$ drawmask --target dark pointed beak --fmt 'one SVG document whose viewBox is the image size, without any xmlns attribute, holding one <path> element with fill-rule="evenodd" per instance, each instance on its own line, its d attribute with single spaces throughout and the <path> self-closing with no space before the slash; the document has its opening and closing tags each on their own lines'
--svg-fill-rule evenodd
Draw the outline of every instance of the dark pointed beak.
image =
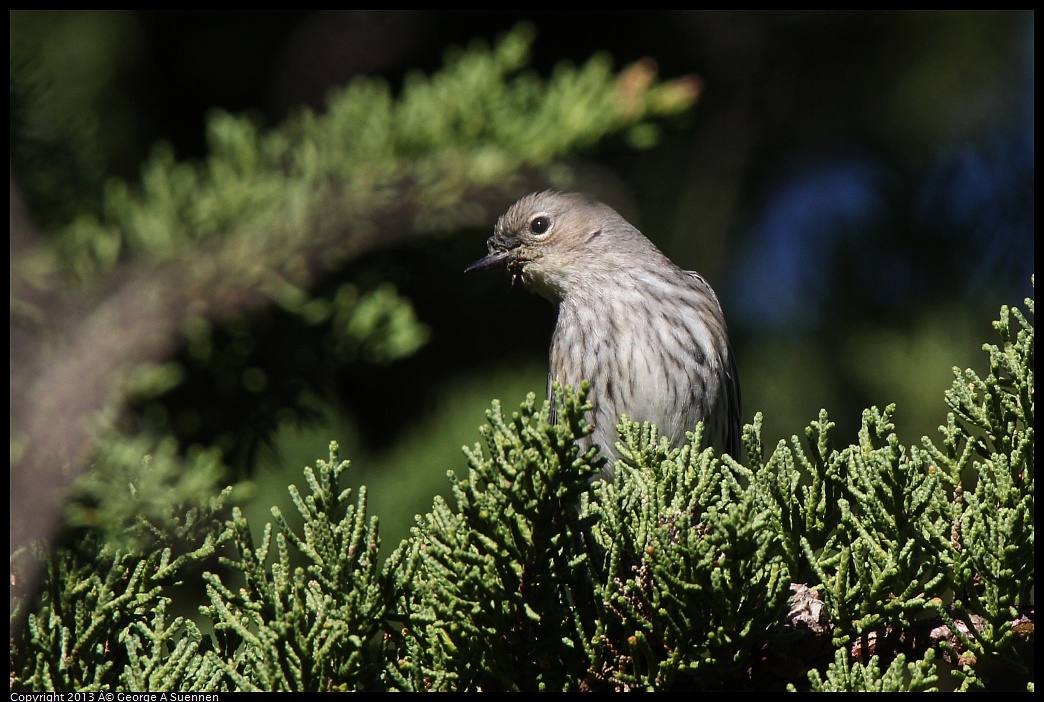
<svg viewBox="0 0 1044 702">
<path fill-rule="evenodd" d="M 493 251 L 487 256 L 472 263 L 465 269 L 465 273 L 474 271 L 487 270 L 492 268 L 504 266 L 511 260 L 513 253 L 511 249 Z"/>
</svg>

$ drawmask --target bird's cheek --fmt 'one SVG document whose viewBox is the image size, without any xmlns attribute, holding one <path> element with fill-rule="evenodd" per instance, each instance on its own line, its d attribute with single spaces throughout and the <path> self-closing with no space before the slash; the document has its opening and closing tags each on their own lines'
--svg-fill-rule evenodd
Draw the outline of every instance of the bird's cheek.
<svg viewBox="0 0 1044 702">
<path fill-rule="evenodd" d="M 547 265 L 546 261 L 536 259 L 524 263 L 521 267 L 521 278 L 524 284 L 532 291 L 553 302 L 558 302 L 562 297 L 561 280 L 552 267 Z"/>
</svg>

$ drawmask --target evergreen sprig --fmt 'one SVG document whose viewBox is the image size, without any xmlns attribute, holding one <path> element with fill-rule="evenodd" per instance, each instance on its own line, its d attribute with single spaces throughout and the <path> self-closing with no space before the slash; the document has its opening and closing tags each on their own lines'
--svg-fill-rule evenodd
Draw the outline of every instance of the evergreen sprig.
<svg viewBox="0 0 1044 702">
<path fill-rule="evenodd" d="M 787 583 L 782 578 L 779 536 L 767 527 L 768 514 L 758 513 L 749 471 L 728 459 L 720 459 L 708 450 L 699 451 L 701 431 L 690 437 L 691 444 L 675 450 L 657 437 L 654 427 L 626 423 L 621 426 L 620 456 L 614 482 L 595 489 L 602 518 L 593 528 L 593 542 L 604 550 L 602 579 L 597 594 L 601 604 L 598 630 L 593 643 L 590 688 L 662 690 L 701 686 L 713 678 L 727 680 L 751 665 L 764 634 L 776 621 L 786 598 Z"/>
<path fill-rule="evenodd" d="M 226 489 L 205 507 L 195 507 L 170 516 L 164 524 L 141 520 L 128 522 L 129 537 L 122 542 L 98 540 L 99 532 L 87 531 L 79 536 L 75 545 L 46 550 L 36 546 L 19 550 L 12 558 L 12 573 L 17 579 L 19 572 L 36 567 L 36 560 L 44 560 L 44 582 L 33 599 L 15 599 L 11 614 L 11 691 L 117 691 L 184 685 L 184 689 L 212 689 L 213 667 L 196 659 L 196 650 L 207 641 L 193 621 L 171 614 L 175 600 L 172 591 L 183 584 L 184 573 L 194 565 L 211 558 L 232 535 L 217 517 L 232 489 Z M 145 553 L 134 547 L 147 544 Z M 26 625 L 20 625 L 25 612 Z"/>
<path fill-rule="evenodd" d="M 214 573 L 204 573 L 210 603 L 200 610 L 213 623 L 217 647 L 210 655 L 225 674 L 227 688 L 243 690 L 309 690 L 314 691 L 375 689 L 380 666 L 373 659 L 375 649 L 379 652 L 388 594 L 380 578 L 377 560 L 379 541 L 376 518 L 366 515 L 365 487 L 352 502 L 352 489 L 341 489 L 340 480 L 350 464 L 339 460 L 337 443 L 331 443 L 329 459 L 304 470 L 310 492 L 304 495 L 293 485 L 289 491 L 302 520 L 300 532 L 290 526 L 276 507 L 272 509 L 276 528 L 266 524 L 260 544 L 255 543 L 247 521 L 237 509 L 228 524 L 235 534 L 236 556 L 223 558 L 221 563 L 241 577 L 236 579 Z M 242 579 L 238 587 L 225 582 Z"/>
<path fill-rule="evenodd" d="M 442 690 L 576 690 L 586 666 L 585 641 L 591 626 L 591 584 L 582 539 L 579 501 L 602 464 L 594 448 L 581 452 L 573 440 L 590 432 L 582 414 L 592 407 L 583 401 L 584 387 L 578 396 L 555 388 L 557 424 L 550 423 L 550 403 L 539 409 L 531 393 L 519 411 L 507 419 L 496 402 L 487 415 L 490 425 L 482 429 L 488 455 L 478 446 L 465 450 L 469 463 L 468 478 L 451 476 L 454 506 L 437 497 L 432 512 L 422 517 L 393 560 L 401 563 L 395 576 L 403 620 L 402 651 L 392 674 L 403 689 Z"/>
<path fill-rule="evenodd" d="M 466 204 L 465 195 L 475 190 L 519 182 L 520 172 L 592 145 L 607 135 L 633 129 L 648 135 L 653 120 L 686 111 L 699 95 L 698 83 L 688 78 L 661 82 L 651 61 L 639 62 L 617 73 L 608 54 L 598 54 L 580 66 L 561 63 L 547 81 L 526 69 L 534 36 L 532 26 L 520 25 L 490 46 L 482 42 L 447 52 L 443 68 L 433 76 L 410 74 L 398 96 L 384 80 L 362 77 L 330 94 L 323 114 L 303 110 L 277 129 L 264 130 L 251 118 L 215 112 L 208 125 L 208 157 L 201 162 L 177 161 L 169 147 L 157 146 L 137 187 L 116 180 L 108 185 L 101 217 L 80 217 L 58 235 L 65 267 L 86 280 L 111 269 L 121 258 L 164 260 L 204 242 L 236 236 L 250 241 L 253 267 L 243 267 L 240 250 L 212 251 L 218 258 L 197 272 L 199 280 L 207 279 L 212 265 L 231 264 L 243 283 L 261 284 L 277 301 L 301 284 L 305 261 L 285 261 L 287 256 L 307 256 L 310 249 L 323 252 L 326 266 L 395 233 L 382 230 L 381 216 L 404 209 L 399 222 L 408 229 L 445 230 L 470 222 L 482 209 Z"/>
<path fill-rule="evenodd" d="M 840 648 L 823 676 L 817 671 L 812 671 L 809 676 L 812 682 L 811 691 L 820 692 L 880 692 L 901 690 L 930 692 L 937 691 L 938 676 L 934 672 L 934 651 L 929 649 L 922 660 L 906 663 L 905 655 L 899 654 L 882 672 L 880 659 L 874 656 L 863 665 L 852 663 L 846 651 Z M 791 685 L 789 689 L 796 692 L 795 686 Z"/>
</svg>

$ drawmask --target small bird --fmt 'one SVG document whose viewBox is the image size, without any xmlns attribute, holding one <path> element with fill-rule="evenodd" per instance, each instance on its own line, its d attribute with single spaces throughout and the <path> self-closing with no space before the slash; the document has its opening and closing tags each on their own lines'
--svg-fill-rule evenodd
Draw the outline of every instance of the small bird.
<svg viewBox="0 0 1044 702">
<path fill-rule="evenodd" d="M 722 309 L 712 288 L 699 274 L 679 268 L 616 211 L 586 194 L 545 191 L 524 196 L 499 219 L 488 243 L 488 255 L 469 266 L 465 272 L 504 267 L 527 287 L 557 305 L 558 314 L 551 343 L 548 397 L 555 382 L 577 388 L 583 379 L 589 380 L 594 432 L 581 443 L 584 448 L 596 442 L 611 460 L 616 459 L 617 424 L 625 413 L 632 422 L 652 422 L 677 447 L 702 420 L 706 444 L 739 459 L 741 422 L 739 379 Z M 611 478 L 611 467 L 601 477 Z"/>
</svg>

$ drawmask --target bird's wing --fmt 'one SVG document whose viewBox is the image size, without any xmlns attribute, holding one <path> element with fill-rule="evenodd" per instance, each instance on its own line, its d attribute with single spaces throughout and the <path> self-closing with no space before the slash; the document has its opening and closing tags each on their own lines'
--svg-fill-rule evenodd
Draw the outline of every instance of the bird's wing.
<svg viewBox="0 0 1044 702">
<path fill-rule="evenodd" d="M 725 450 L 737 461 L 743 463 L 741 456 L 742 430 L 742 423 L 741 390 L 734 350 L 730 341 L 728 345 L 728 365 L 725 371 L 725 393 L 727 420 Z"/>
<path fill-rule="evenodd" d="M 546 393 L 546 397 L 550 404 L 549 420 L 552 425 L 557 424 L 557 414 L 556 405 L 554 401 L 552 386 L 553 386 L 553 378 L 551 373 L 549 371 L 548 376 Z"/>
</svg>

